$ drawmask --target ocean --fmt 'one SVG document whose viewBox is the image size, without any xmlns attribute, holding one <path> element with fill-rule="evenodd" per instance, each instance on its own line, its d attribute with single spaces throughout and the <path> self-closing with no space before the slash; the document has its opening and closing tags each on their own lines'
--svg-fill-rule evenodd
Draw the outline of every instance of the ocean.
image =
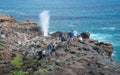
<svg viewBox="0 0 120 75">
<path fill-rule="evenodd" d="M 93 39 L 95 39 L 101 41 L 108 42 L 113 44 L 114 50 L 112 57 L 113 61 L 115 61 L 120 62 L 120 0 L 0 0 L 0 12 L 1 14 L 5 14 L 13 16 L 18 20 L 16 21 L 32 20 L 38 23 L 38 24 L 40 23 L 39 14 L 44 10 L 48 10 L 50 13 L 50 17 L 49 32 L 62 31 L 66 31 L 68 32 L 74 29 L 78 31 L 79 35 L 82 32 L 86 32 L 84 31 L 90 32 L 92 40 Z"/>
</svg>

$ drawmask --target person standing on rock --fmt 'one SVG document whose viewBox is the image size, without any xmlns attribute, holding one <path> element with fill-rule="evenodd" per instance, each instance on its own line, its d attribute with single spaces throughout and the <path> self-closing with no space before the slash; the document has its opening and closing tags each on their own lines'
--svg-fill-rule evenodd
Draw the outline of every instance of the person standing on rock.
<svg viewBox="0 0 120 75">
<path fill-rule="evenodd" d="M 75 30 L 73 31 L 74 37 L 77 37 L 78 36 L 78 32 Z"/>
<path fill-rule="evenodd" d="M 74 34 L 72 30 L 69 34 L 70 39 L 73 40 L 74 36 Z"/>
<path fill-rule="evenodd" d="M 68 35 L 69 35 L 69 40 L 67 42 L 68 44 L 72 44 L 71 43 L 74 37 L 73 29 Z"/>
</svg>

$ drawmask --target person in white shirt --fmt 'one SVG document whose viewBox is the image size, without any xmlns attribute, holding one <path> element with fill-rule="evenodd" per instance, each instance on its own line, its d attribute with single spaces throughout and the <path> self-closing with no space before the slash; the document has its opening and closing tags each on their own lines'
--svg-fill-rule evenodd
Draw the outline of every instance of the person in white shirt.
<svg viewBox="0 0 120 75">
<path fill-rule="evenodd" d="M 78 32 L 75 30 L 72 32 L 74 33 L 74 37 L 77 37 L 78 36 Z"/>
</svg>

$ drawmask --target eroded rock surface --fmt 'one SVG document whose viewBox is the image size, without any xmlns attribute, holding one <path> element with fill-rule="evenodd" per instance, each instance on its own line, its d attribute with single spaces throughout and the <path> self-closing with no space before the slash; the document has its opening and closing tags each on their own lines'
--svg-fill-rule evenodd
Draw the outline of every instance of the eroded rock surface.
<svg viewBox="0 0 120 75">
<path fill-rule="evenodd" d="M 112 61 L 111 58 L 112 52 L 113 54 L 113 49 L 112 44 L 103 42 L 100 42 L 97 40 L 90 39 L 90 33 L 88 32 L 84 32 L 79 35 L 83 37 L 83 42 L 79 42 L 78 39 L 79 38 L 74 38 L 73 40 L 69 41 L 68 32 L 61 32 L 61 31 L 51 34 L 51 37 L 46 37 L 48 38 L 43 37 L 41 29 L 41 27 L 37 26 L 37 24 L 31 21 L 17 22 L 16 21 L 13 17 L 2 15 L 0 15 L 0 75 L 8 75 L 17 71 L 20 71 L 27 72 L 27 75 L 120 75 L 120 64 L 117 63 Z M 54 48 L 53 46 L 53 51 L 50 55 L 40 58 L 38 54 L 39 51 L 46 50 L 47 46 L 50 41 L 52 41 Z M 18 56 L 22 58 L 22 63 L 23 63 L 19 68 L 14 65 L 13 66 L 10 62 L 17 56 Z M 59 34 L 62 34 L 67 37 L 68 40 L 64 42 L 66 43 L 61 43 L 59 38 Z"/>
</svg>

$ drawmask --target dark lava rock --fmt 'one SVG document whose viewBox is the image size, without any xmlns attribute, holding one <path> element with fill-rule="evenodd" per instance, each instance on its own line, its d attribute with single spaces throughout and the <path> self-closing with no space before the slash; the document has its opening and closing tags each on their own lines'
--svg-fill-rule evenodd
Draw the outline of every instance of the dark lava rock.
<svg viewBox="0 0 120 75">
<path fill-rule="evenodd" d="M 51 34 L 51 37 L 59 37 L 60 35 L 67 36 L 68 38 L 68 33 L 63 32 L 59 31 L 56 32 Z"/>
<path fill-rule="evenodd" d="M 79 35 L 84 39 L 89 39 L 90 37 L 90 33 L 88 32 L 84 32 Z"/>
</svg>

